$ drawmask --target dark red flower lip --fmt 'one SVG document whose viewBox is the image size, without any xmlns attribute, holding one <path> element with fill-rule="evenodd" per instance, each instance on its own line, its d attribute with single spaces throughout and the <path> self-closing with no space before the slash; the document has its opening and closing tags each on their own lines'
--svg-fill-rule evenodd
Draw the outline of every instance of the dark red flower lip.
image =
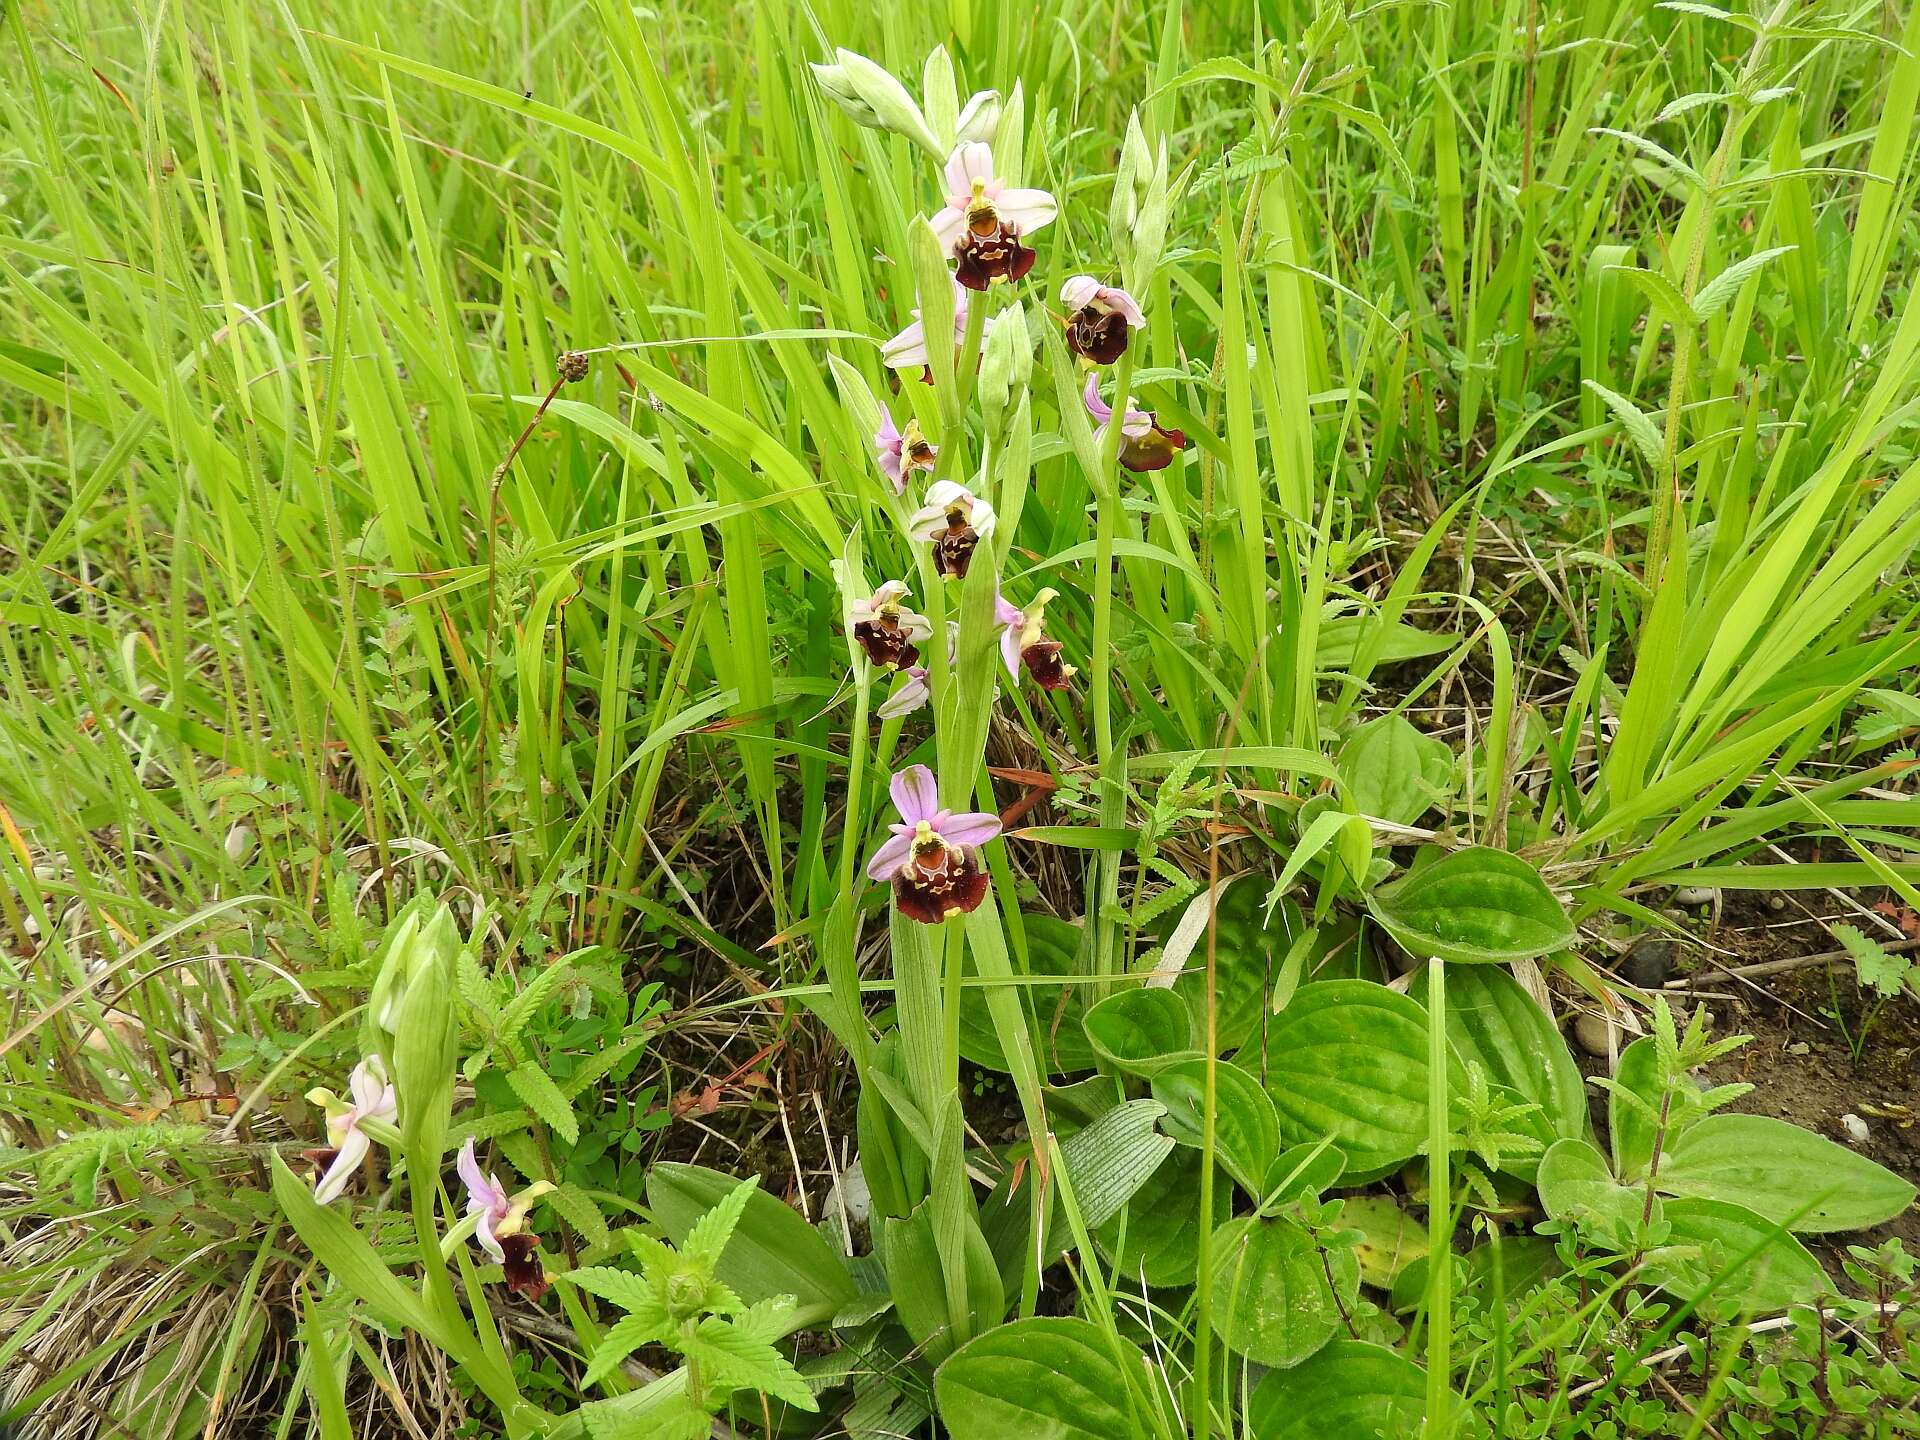
<svg viewBox="0 0 1920 1440">
<path fill-rule="evenodd" d="M 1042 640 L 1025 647 L 1021 652 L 1021 660 L 1035 683 L 1046 690 L 1062 690 L 1070 688 L 1070 677 L 1075 671 L 1061 659 L 1063 647 L 1060 641 Z"/>
<path fill-rule="evenodd" d="M 1066 327 L 1066 340 L 1070 351 L 1096 364 L 1113 364 L 1126 351 L 1129 338 L 1129 327 L 1125 317 L 1116 311 L 1104 311 L 1093 305 L 1087 305 L 1069 318 Z"/>
<path fill-rule="evenodd" d="M 871 662 L 880 668 L 894 670 L 910 667 L 918 662 L 920 651 L 898 625 L 884 620 L 873 621 L 861 621 L 855 624 L 853 632 Z"/>
<path fill-rule="evenodd" d="M 962 522 L 951 522 L 948 529 L 934 541 L 933 558 L 936 573 L 944 577 L 963 579 L 967 576 L 972 556 L 980 539 L 973 527 Z"/>
<path fill-rule="evenodd" d="M 923 863 L 918 859 L 892 882 L 897 907 L 909 918 L 924 924 L 941 924 L 950 914 L 971 912 L 981 904 L 989 888 L 989 877 L 979 864 L 977 853 L 969 850 L 950 850 L 943 846 L 931 863 Z"/>
<path fill-rule="evenodd" d="M 1118 459 L 1124 468 L 1137 473 L 1151 472 L 1169 467 L 1178 452 L 1187 448 L 1190 442 L 1180 429 L 1164 430 L 1156 421 L 1147 435 L 1137 437 L 1129 435 L 1123 437 Z"/>
<path fill-rule="evenodd" d="M 506 1286 L 537 1304 L 551 1286 L 538 1257 L 538 1240 L 532 1235 L 523 1232 L 501 1237 L 500 1243 L 504 1252 L 503 1272 Z"/>
<path fill-rule="evenodd" d="M 984 292 L 997 279 L 1018 281 L 1031 271 L 1037 257 L 1032 249 L 1021 244 L 1018 232 L 997 220 L 988 231 L 973 226 L 967 229 L 952 248 L 956 262 L 955 279 L 968 289 Z"/>
</svg>

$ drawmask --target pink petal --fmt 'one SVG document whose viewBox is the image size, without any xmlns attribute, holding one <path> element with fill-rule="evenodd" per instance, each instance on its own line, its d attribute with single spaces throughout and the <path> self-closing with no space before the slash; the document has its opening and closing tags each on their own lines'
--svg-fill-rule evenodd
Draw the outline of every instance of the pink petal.
<svg viewBox="0 0 1920 1440">
<path fill-rule="evenodd" d="M 473 1139 L 468 1139 L 459 1153 L 456 1163 L 456 1170 L 467 1190 L 470 1204 L 486 1197 L 489 1189 L 486 1177 L 478 1166 Z"/>
<path fill-rule="evenodd" d="M 993 164 L 990 146 L 983 142 L 972 142 L 957 148 L 950 157 L 945 170 L 949 200 L 962 209 L 972 197 L 973 184 L 977 179 L 991 189 L 994 183 Z"/>
<path fill-rule="evenodd" d="M 371 1146 L 370 1140 L 356 1128 L 350 1128 L 340 1139 L 335 1158 L 316 1186 L 315 1196 L 316 1202 L 325 1206 L 340 1195 L 365 1158 Z"/>
<path fill-rule="evenodd" d="M 1001 647 L 1004 663 L 1011 678 L 1018 680 L 1022 648 L 1021 639 L 1023 621 L 1018 620 L 1002 628 Z"/>
<path fill-rule="evenodd" d="M 896 774 L 890 784 L 890 794 L 904 822 L 908 827 L 931 818 L 939 812 L 938 786 L 932 771 L 924 765 L 914 765 Z"/>
<path fill-rule="evenodd" d="M 1059 301 L 1070 311 L 1077 312 L 1093 302 L 1100 294 L 1103 287 L 1095 277 L 1088 275 L 1074 275 L 1062 284 Z"/>
<path fill-rule="evenodd" d="M 929 358 L 924 325 L 917 319 L 883 345 L 882 360 L 891 369 L 915 369 L 927 365 Z"/>
<path fill-rule="evenodd" d="M 490 1211 L 482 1216 L 476 1230 L 476 1235 L 482 1247 L 496 1263 L 504 1263 L 506 1258 L 504 1249 L 495 1233 L 493 1215 Z"/>
<path fill-rule="evenodd" d="M 929 224 L 943 252 L 950 251 L 965 230 L 965 212 L 949 204 L 931 217 Z"/>
<path fill-rule="evenodd" d="M 910 833 L 892 835 L 870 858 L 866 872 L 872 880 L 889 881 L 906 865 L 912 854 L 912 837 Z"/>
<path fill-rule="evenodd" d="M 1029 188 L 1009 188 L 1001 191 L 993 203 L 1002 220 L 1024 236 L 1050 223 L 1057 215 L 1057 205 L 1053 196 L 1044 190 Z"/>
<path fill-rule="evenodd" d="M 378 1056 L 370 1056 L 355 1066 L 349 1077 L 349 1088 L 355 1107 L 364 1113 L 374 1111 L 379 1106 L 381 1095 L 386 1086 L 386 1078 L 383 1064 Z"/>
<path fill-rule="evenodd" d="M 906 671 L 906 681 L 874 712 L 883 720 L 902 717 L 917 710 L 926 704 L 930 698 L 927 668 L 915 665 Z"/>
<path fill-rule="evenodd" d="M 1124 318 L 1130 327 L 1145 327 L 1146 317 L 1137 302 L 1126 291 L 1112 287 L 1102 287 L 1099 298 Z"/>
<path fill-rule="evenodd" d="M 1112 410 L 1100 397 L 1098 389 L 1098 375 L 1089 373 L 1083 397 L 1087 409 L 1097 423 L 1103 425 L 1111 418 Z"/>
<path fill-rule="evenodd" d="M 938 828 L 941 837 L 951 844 L 970 849 L 977 848 L 998 836 L 1003 828 L 997 816 L 981 812 L 965 812 L 943 820 Z"/>
</svg>

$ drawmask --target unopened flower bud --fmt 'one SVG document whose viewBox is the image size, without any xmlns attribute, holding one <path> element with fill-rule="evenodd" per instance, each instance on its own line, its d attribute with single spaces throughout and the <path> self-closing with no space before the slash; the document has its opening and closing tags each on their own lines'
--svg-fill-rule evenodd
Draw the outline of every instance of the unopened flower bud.
<svg viewBox="0 0 1920 1440">
<path fill-rule="evenodd" d="M 455 965 L 463 944 L 450 909 L 442 904 L 407 917 L 389 948 L 387 967 L 398 971 L 402 978 L 389 1010 L 394 1081 L 399 1098 L 404 1150 L 415 1165 L 437 1168 L 449 1122 L 457 1049 L 454 1007 Z"/>
<path fill-rule="evenodd" d="M 990 433 L 999 434 L 1005 414 L 1029 385 L 1033 364 L 1032 341 L 1023 304 L 1017 300 L 996 318 L 996 323 L 986 339 L 980 371 L 979 392 L 984 417 Z"/>
<path fill-rule="evenodd" d="M 885 128 L 877 112 L 862 99 L 841 65 L 813 63 L 811 67 L 822 90 L 841 110 L 857 123 L 870 128 L 880 129 Z"/>
<path fill-rule="evenodd" d="M 987 90 L 974 93 L 961 110 L 955 127 L 954 144 L 959 145 L 975 142 L 991 144 L 995 139 L 1002 108 L 1001 94 L 996 90 Z"/>
<path fill-rule="evenodd" d="M 920 109 L 900 82 L 879 64 L 844 48 L 836 51 L 836 66 L 814 68 L 828 96 L 859 122 L 908 137 L 938 158 L 946 158 Z M 848 95 L 858 102 L 858 109 L 842 97 Z M 861 111 L 870 112 L 874 119 L 864 119 Z"/>
<path fill-rule="evenodd" d="M 562 351 L 556 361 L 559 378 L 568 383 L 576 383 L 586 378 L 589 372 L 589 356 L 584 352 L 576 350 Z"/>
</svg>

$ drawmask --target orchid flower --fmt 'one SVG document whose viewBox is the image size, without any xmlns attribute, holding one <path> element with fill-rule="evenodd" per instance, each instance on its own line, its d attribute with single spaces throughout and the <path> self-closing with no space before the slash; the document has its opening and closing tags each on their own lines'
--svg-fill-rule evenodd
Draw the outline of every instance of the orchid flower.
<svg viewBox="0 0 1920 1440">
<path fill-rule="evenodd" d="M 341 1195 L 371 1149 L 372 1140 L 363 1127 L 365 1120 L 393 1125 L 398 1115 L 396 1091 L 388 1077 L 384 1062 L 378 1054 L 365 1057 L 351 1072 L 348 1085 L 351 1101 L 343 1100 L 322 1087 L 308 1092 L 307 1099 L 325 1110 L 328 1148 L 308 1153 L 326 1167 L 315 1188 L 315 1200 L 324 1205 Z"/>
<path fill-rule="evenodd" d="M 867 599 L 857 600 L 850 606 L 848 622 L 853 636 L 862 647 L 871 663 L 887 671 L 914 666 L 919 656 L 918 644 L 932 635 L 931 623 L 925 617 L 905 608 L 901 603 L 910 592 L 902 581 L 887 581 Z"/>
<path fill-rule="evenodd" d="M 1127 348 L 1130 329 L 1144 327 L 1147 321 L 1138 303 L 1124 290 L 1103 285 L 1092 275 L 1075 275 L 1062 284 L 1060 299 L 1070 312 L 1066 328 L 1066 341 L 1071 351 L 1094 364 L 1112 364 Z"/>
<path fill-rule="evenodd" d="M 882 346 L 882 362 L 895 370 L 929 369 L 930 354 L 921 309 L 912 310 L 913 322 Z M 956 282 L 954 286 L 955 304 L 952 344 L 956 353 L 964 342 L 968 313 L 968 291 Z M 989 317 L 983 324 L 982 336 L 992 333 L 997 317 Z"/>
<path fill-rule="evenodd" d="M 909 530 L 915 537 L 933 543 L 935 572 L 947 578 L 964 579 L 977 544 L 991 534 L 996 519 L 992 506 L 955 481 L 942 480 L 929 487 L 923 505 L 908 519 Z"/>
<path fill-rule="evenodd" d="M 1000 834 L 1002 826 L 997 816 L 980 812 L 956 813 L 940 808 L 936 780 L 927 766 L 915 765 L 894 775 L 889 790 L 903 821 L 890 825 L 891 835 L 871 857 L 866 871 L 871 879 L 892 882 L 897 908 L 909 918 L 924 924 L 937 924 L 950 915 L 975 910 L 987 894 L 989 879 L 979 862 L 977 849 Z"/>
<path fill-rule="evenodd" d="M 1035 683 L 1048 690 L 1066 689 L 1076 668 L 1060 659 L 1063 648 L 1060 642 L 1046 638 L 1044 632 L 1044 607 L 1058 595 L 1052 587 L 1041 590 L 1024 610 L 996 595 L 995 623 L 1002 627 L 1001 643 L 1002 657 L 1010 677 L 1018 680 L 1021 664 L 1025 664 Z"/>
<path fill-rule="evenodd" d="M 1174 454 L 1188 447 L 1189 441 L 1182 431 L 1161 429 L 1151 412 L 1133 409 L 1130 405 L 1123 419 L 1118 457 L 1121 465 L 1130 471 L 1143 472 L 1162 469 L 1171 464 Z M 1097 375 L 1089 375 L 1083 398 L 1087 409 L 1096 423 L 1096 441 L 1101 441 L 1113 414 L 1112 408 L 1099 397 Z"/>
<path fill-rule="evenodd" d="M 475 1234 L 483 1249 L 502 1267 L 508 1287 L 537 1302 L 544 1295 L 549 1283 L 537 1258 L 538 1240 L 524 1229 L 527 1215 L 536 1201 L 555 1187 L 542 1180 L 511 1197 L 496 1175 L 483 1173 L 477 1161 L 473 1140 L 469 1138 L 458 1155 L 456 1169 L 467 1190 L 467 1214 L 478 1218 Z"/>
<path fill-rule="evenodd" d="M 889 410 L 882 404 L 880 429 L 875 433 L 876 460 L 881 471 L 891 482 L 897 495 L 905 493 L 908 473 L 914 470 L 934 470 L 938 449 L 926 440 L 920 429 L 916 418 L 909 416 L 904 433 L 897 429 Z"/>
<path fill-rule="evenodd" d="M 1020 243 L 1022 237 L 1048 224 L 1058 211 L 1054 197 L 1044 190 L 1010 187 L 994 174 L 992 152 L 986 143 L 974 142 L 957 146 L 946 164 L 946 206 L 931 219 L 935 236 L 956 257 L 956 281 L 970 289 L 983 292 L 996 280 L 1018 281 L 1032 268 L 1036 253 Z"/>
</svg>

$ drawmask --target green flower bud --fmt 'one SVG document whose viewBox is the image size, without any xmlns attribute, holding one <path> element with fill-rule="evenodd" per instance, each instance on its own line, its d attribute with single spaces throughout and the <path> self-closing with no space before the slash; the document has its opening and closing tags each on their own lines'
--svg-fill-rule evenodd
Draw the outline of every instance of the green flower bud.
<svg viewBox="0 0 1920 1440">
<path fill-rule="evenodd" d="M 821 80 L 829 96 L 856 118 L 861 118 L 841 97 L 834 87 L 839 86 L 874 115 L 874 126 L 909 138 L 940 160 L 947 158 L 920 109 L 900 82 L 882 66 L 849 50 L 840 49 L 836 51 L 837 64 L 832 82 Z"/>
<path fill-rule="evenodd" d="M 953 146 L 958 114 L 958 95 L 952 62 L 944 45 L 935 47 L 928 57 L 923 72 L 922 101 L 927 125 L 942 150 L 949 153 Z"/>
<path fill-rule="evenodd" d="M 885 128 L 877 112 L 861 98 L 841 65 L 813 63 L 811 67 L 822 90 L 841 110 L 857 123 L 870 128 L 881 129 Z"/>
<path fill-rule="evenodd" d="M 1016 300 L 996 318 L 984 344 L 979 380 L 979 395 L 988 432 L 997 436 L 1002 433 L 1005 414 L 1027 389 L 1033 368 L 1033 344 L 1023 303 Z"/>
<path fill-rule="evenodd" d="M 961 110 L 957 119 L 953 139 L 953 146 L 976 142 L 992 143 L 995 138 L 1003 106 L 1000 93 L 996 90 L 987 90 L 974 93 Z"/>
<path fill-rule="evenodd" d="M 399 1104 L 403 1150 L 415 1175 L 437 1174 L 448 1128 L 457 1055 L 455 1015 L 455 966 L 463 944 L 450 909 L 441 903 L 428 912 L 424 923 L 400 927 L 407 943 L 400 962 L 405 973 L 404 991 L 397 1003 L 391 1052 Z"/>
</svg>

